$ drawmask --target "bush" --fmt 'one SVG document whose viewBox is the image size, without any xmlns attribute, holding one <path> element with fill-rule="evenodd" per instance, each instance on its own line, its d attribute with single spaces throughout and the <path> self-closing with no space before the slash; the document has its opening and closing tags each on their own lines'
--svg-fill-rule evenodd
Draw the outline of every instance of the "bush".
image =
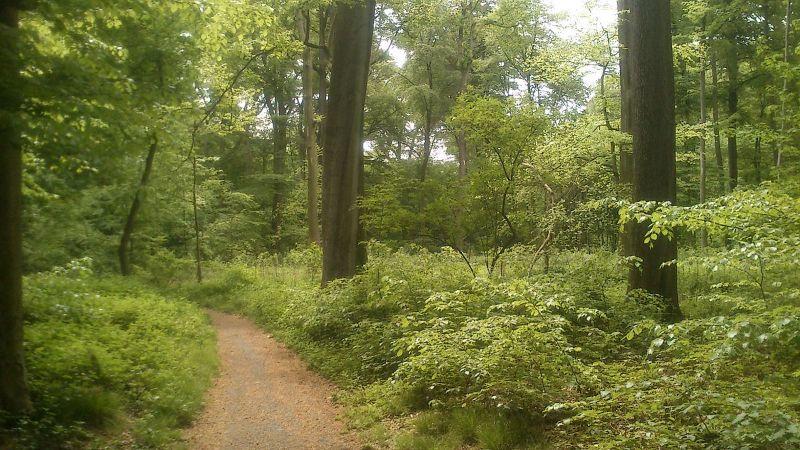
<svg viewBox="0 0 800 450">
<path fill-rule="evenodd" d="M 179 439 L 179 428 L 186 426 L 201 408 L 203 393 L 209 387 L 216 368 L 214 334 L 204 314 L 196 307 L 184 301 L 167 299 L 131 279 L 118 277 L 95 278 L 86 264 L 90 261 L 82 260 L 50 272 L 26 278 L 24 311 L 26 360 L 30 387 L 35 410 L 31 416 L 17 424 L 10 437 L 22 448 L 81 448 L 89 441 L 111 445 L 124 430 L 138 447 L 162 448 Z"/>
<path fill-rule="evenodd" d="M 588 310 L 579 314 L 570 298 L 557 295 L 549 295 L 546 288 L 521 281 L 497 284 L 477 278 L 469 289 L 431 295 L 419 315 L 400 324 L 410 329 L 395 345 L 397 354 L 406 355 L 395 377 L 425 390 L 433 405 L 476 406 L 505 410 L 538 412 L 554 402 L 570 398 L 593 384 L 593 373 L 575 356 L 583 349 L 573 346 L 569 338 L 581 320 L 591 322 L 603 316 L 598 311 Z"/>
<path fill-rule="evenodd" d="M 659 323 L 661 300 L 641 291 L 626 292 L 625 267 L 613 253 L 564 252 L 552 255 L 549 273 L 522 270 L 528 266 L 520 252 L 514 252 L 505 277 L 475 279 L 457 254 L 408 247 L 394 252 L 372 242 L 369 264 L 355 277 L 320 288 L 312 277 L 297 276 L 308 269 L 260 263 L 222 267 L 207 285 L 186 290 L 210 307 L 231 307 L 250 316 L 300 353 L 316 369 L 349 389 L 339 399 L 349 406 L 347 418 L 374 445 L 393 445 L 399 448 L 510 448 L 548 446 L 559 448 L 797 448 L 800 359 L 800 296 L 790 271 L 777 264 L 770 276 L 784 283 L 772 285 L 765 299 L 754 286 L 738 288 L 735 272 L 699 274 L 692 259 L 680 266 L 682 302 L 687 319 L 673 326 Z M 718 257 L 710 251 L 702 261 Z"/>
</svg>

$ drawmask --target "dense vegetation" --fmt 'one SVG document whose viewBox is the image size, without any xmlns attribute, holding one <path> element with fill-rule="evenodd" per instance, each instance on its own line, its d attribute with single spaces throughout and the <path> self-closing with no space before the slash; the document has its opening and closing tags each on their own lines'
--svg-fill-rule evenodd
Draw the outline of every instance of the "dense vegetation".
<svg viewBox="0 0 800 450">
<path fill-rule="evenodd" d="M 532 268 L 528 250 L 508 254 L 503 275 L 474 277 L 455 251 L 430 252 L 417 246 L 394 251 L 378 243 L 371 245 L 370 262 L 355 279 L 318 287 L 319 255 L 309 251 L 292 251 L 283 265 L 270 260 L 219 266 L 205 284 L 182 284 L 181 293 L 207 306 L 247 314 L 296 349 L 317 369 L 348 388 L 341 399 L 348 406 L 351 425 L 364 431 L 367 441 L 375 446 L 392 445 L 402 448 L 457 448 L 474 444 L 481 448 L 582 448 L 594 445 L 605 448 L 794 448 L 800 441 L 797 412 L 800 326 L 800 281 L 793 275 L 797 267 L 797 246 L 780 256 L 757 242 L 750 256 L 735 251 L 685 250 L 680 268 L 682 306 L 686 319 L 675 325 L 663 325 L 659 299 L 626 290 L 621 257 L 607 251 L 564 251 L 553 257 L 547 274 L 539 265 Z M 790 221 L 772 223 L 780 235 L 798 237 L 797 202 L 776 206 Z M 726 198 L 728 205 L 714 212 L 718 218 L 737 213 L 748 203 L 744 199 Z M 755 254 L 765 255 L 764 282 L 760 282 Z"/>
<path fill-rule="evenodd" d="M 92 272 L 90 259 L 86 258 L 26 278 L 24 315 L 28 380 L 35 411 L 8 431 L 20 448 L 130 447 L 164 448 L 180 440 L 180 429 L 188 424 L 202 405 L 203 395 L 216 371 L 214 335 L 206 317 L 197 307 L 186 302 L 167 297 L 142 283 L 107 275 L 100 277 Z M 0 436 L 1 442 L 11 436 Z"/>
<path fill-rule="evenodd" d="M 315 368 L 341 385 L 349 422 L 376 448 L 797 448 L 800 444 L 800 69 L 800 20 L 794 0 L 632 0 L 589 2 L 567 17 L 542 0 L 232 1 L 10 1 L 0 6 L 0 257 L 0 447 L 169 447 L 196 413 L 216 367 L 212 331 L 198 305 L 247 315 L 296 350 Z"/>
</svg>

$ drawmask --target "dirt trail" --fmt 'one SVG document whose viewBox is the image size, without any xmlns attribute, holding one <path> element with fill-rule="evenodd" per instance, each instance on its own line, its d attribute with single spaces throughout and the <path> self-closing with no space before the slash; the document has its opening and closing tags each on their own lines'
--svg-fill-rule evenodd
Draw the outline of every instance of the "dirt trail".
<svg viewBox="0 0 800 450">
<path fill-rule="evenodd" d="M 246 319 L 213 311 L 208 312 L 217 330 L 221 372 L 214 386 L 207 395 L 205 412 L 185 434 L 190 449 L 356 449 L 361 446 L 336 418 L 340 410 L 330 402 L 330 397 L 336 388 L 309 369 L 297 356 Z"/>
</svg>

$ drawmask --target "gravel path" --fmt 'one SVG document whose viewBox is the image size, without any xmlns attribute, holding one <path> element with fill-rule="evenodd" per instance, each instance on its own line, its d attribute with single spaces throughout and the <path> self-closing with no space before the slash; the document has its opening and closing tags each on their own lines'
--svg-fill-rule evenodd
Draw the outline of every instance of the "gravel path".
<svg viewBox="0 0 800 450">
<path fill-rule="evenodd" d="M 207 395 L 206 409 L 202 415 L 185 434 L 190 449 L 360 449 L 355 439 L 335 417 L 341 412 L 329 399 L 335 390 L 333 385 L 309 370 L 302 360 L 247 319 L 213 311 L 208 311 L 218 334 L 218 349 L 221 365 L 221 373 L 214 386 Z"/>
</svg>

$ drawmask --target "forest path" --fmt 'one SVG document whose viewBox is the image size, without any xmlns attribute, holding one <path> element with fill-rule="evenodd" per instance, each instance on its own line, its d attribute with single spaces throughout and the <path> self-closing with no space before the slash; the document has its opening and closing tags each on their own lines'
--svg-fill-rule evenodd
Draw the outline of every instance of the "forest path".
<svg viewBox="0 0 800 450">
<path fill-rule="evenodd" d="M 218 335 L 218 350 L 221 366 L 221 373 L 206 398 L 206 410 L 184 434 L 190 449 L 360 449 L 356 440 L 335 417 L 341 411 L 329 400 L 336 387 L 311 371 L 300 358 L 247 319 L 214 311 L 208 311 Z"/>
</svg>

